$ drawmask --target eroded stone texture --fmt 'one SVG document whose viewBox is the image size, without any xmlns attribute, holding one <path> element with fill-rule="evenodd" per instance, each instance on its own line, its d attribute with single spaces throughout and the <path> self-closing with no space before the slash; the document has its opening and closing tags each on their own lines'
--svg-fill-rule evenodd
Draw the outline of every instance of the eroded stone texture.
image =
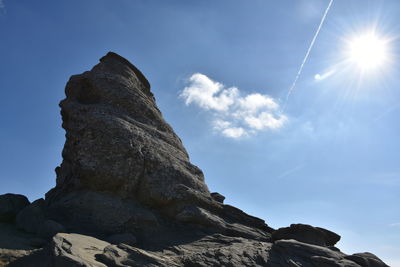
<svg viewBox="0 0 400 267">
<path fill-rule="evenodd" d="M 373 254 L 365 253 L 349 256 L 341 252 L 324 247 L 304 243 L 294 240 L 280 240 L 274 243 L 265 242 L 236 237 L 230 237 L 218 234 L 205 236 L 187 243 L 182 243 L 178 245 L 166 246 L 162 249 L 145 249 L 123 243 L 114 245 L 96 238 L 75 234 L 57 234 L 46 249 L 41 250 L 39 255 L 33 254 L 15 262 L 12 266 L 22 266 L 28 262 L 37 266 L 98 266 L 119 267 L 142 266 L 184 266 L 193 267 L 226 266 L 234 267 L 239 266 L 293 267 L 388 267 Z"/>
<path fill-rule="evenodd" d="M 301 242 L 322 246 L 333 246 L 340 240 L 340 236 L 326 229 L 318 227 L 314 227 L 310 225 L 302 224 L 293 224 L 288 227 L 280 228 L 272 233 L 272 240 L 289 239 L 294 239 Z"/>
<path fill-rule="evenodd" d="M 179 191 L 185 186 L 209 198 L 209 192 L 205 183 L 202 171 L 190 163 L 188 155 L 180 140 L 169 125 L 164 120 L 156 104 L 148 82 L 144 76 L 130 63 L 115 53 L 108 53 L 92 70 L 79 75 L 75 75 L 70 78 L 65 90 L 67 97 L 60 104 L 63 121 L 63 127 L 66 131 L 66 141 L 63 152 L 63 162 L 57 170 L 57 184 L 54 190 L 50 191 L 46 197 L 53 202 L 66 193 L 79 190 L 102 191 L 109 192 L 122 198 L 135 198 L 154 206 L 164 205 L 180 197 Z"/>
<path fill-rule="evenodd" d="M 156 104 L 148 82 L 141 72 L 125 59 L 114 53 L 109 52 L 92 70 L 70 77 L 65 90 L 66 98 L 60 102 L 63 126 L 66 131 L 66 140 L 62 155 L 63 159 L 61 166 L 56 168 L 57 178 L 56 187 L 46 194 L 47 217 L 58 222 L 62 221 L 70 229 L 112 234 L 113 233 L 155 231 L 160 229 L 160 223 L 165 225 L 165 220 L 184 223 L 189 223 L 198 227 L 231 235 L 250 236 L 264 240 L 268 239 L 270 230 L 263 220 L 250 216 L 237 209 L 223 204 L 222 197 L 212 197 L 205 183 L 202 170 L 190 163 L 188 155 L 179 138 L 164 120 Z"/>
</svg>

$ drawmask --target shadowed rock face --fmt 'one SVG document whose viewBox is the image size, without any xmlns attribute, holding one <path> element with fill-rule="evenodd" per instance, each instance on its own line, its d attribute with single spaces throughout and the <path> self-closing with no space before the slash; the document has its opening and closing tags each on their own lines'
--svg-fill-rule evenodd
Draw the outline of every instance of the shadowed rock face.
<svg viewBox="0 0 400 267">
<path fill-rule="evenodd" d="M 15 222 L 16 217 L 19 212 L 23 209 L 30 204 L 28 200 L 25 196 L 16 194 L 5 194 L 0 196 L 0 223 L 4 222 L 7 223 L 11 223 Z"/>
<path fill-rule="evenodd" d="M 149 83 L 141 72 L 124 58 L 110 51 L 92 70 L 71 77 L 65 89 L 66 97 L 60 104 L 63 122 L 62 126 L 66 131 L 66 142 L 62 153 L 63 161 L 56 169 L 57 178 L 56 186 L 46 194 L 46 199 L 40 199 L 30 203 L 24 196 L 7 194 L 0 196 L 0 265 L 11 262 L 10 266 L 38 266 L 42 267 L 77 266 L 203 266 L 339 267 L 388 267 L 379 258 L 369 253 L 346 255 L 334 246 L 339 240 L 340 236 L 325 229 L 302 224 L 297 224 L 275 230 L 267 226 L 263 220 L 249 215 L 232 206 L 223 204 L 225 197 L 218 193 L 210 193 L 205 183 L 202 171 L 190 163 L 188 155 L 179 138 L 164 120 L 156 105 Z"/>
</svg>

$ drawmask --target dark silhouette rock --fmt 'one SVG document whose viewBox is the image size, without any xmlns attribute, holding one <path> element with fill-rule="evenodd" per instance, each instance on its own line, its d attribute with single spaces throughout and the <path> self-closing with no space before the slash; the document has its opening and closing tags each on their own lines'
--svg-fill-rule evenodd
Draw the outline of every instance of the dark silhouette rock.
<svg viewBox="0 0 400 267">
<path fill-rule="evenodd" d="M 211 197 L 216 201 L 222 203 L 224 203 L 225 198 L 226 197 L 217 192 L 213 192 L 212 194 L 211 192 Z"/>
<path fill-rule="evenodd" d="M 50 238 L 59 233 L 65 232 L 65 227 L 59 223 L 55 221 L 51 220 L 45 220 L 42 225 L 41 224 L 38 228 L 37 234 L 42 237 L 46 238 Z"/>
<path fill-rule="evenodd" d="M 138 69 L 125 59 L 110 51 L 92 70 L 70 77 L 65 90 L 66 98 L 60 102 L 63 127 L 66 132 L 66 142 L 62 153 L 63 161 L 56 169 L 56 186 L 47 193 L 45 200 L 41 199 L 29 204 L 22 204 L 12 210 L 18 226 L 29 234 L 12 229 L 4 228 L 0 223 L 0 239 L 7 245 L 14 243 L 10 236 L 18 236 L 18 244 L 28 244 L 19 251 L 0 249 L 0 261 L 11 262 L 9 266 L 195 266 L 302 266 L 306 267 L 369 266 L 387 266 L 373 254 L 363 253 L 349 256 L 334 247 L 341 237 L 326 229 L 300 224 L 274 230 L 261 219 L 249 215 L 237 208 L 223 204 L 225 197 L 218 193 L 210 193 L 205 183 L 202 171 L 191 163 L 188 155 L 179 138 L 164 120 L 157 106 L 148 81 Z M 0 202 L 0 214 L 10 206 L 8 202 Z"/>
<path fill-rule="evenodd" d="M 345 254 L 335 251 L 323 246 L 314 245 L 301 242 L 291 239 L 289 240 L 279 240 L 275 241 L 270 253 L 270 258 L 271 262 L 276 262 L 278 267 L 279 266 L 326 266 L 330 267 L 339 266 L 358 267 L 358 265 L 352 261 L 348 260 L 344 258 Z"/>
<path fill-rule="evenodd" d="M 378 257 L 371 253 L 366 252 L 364 253 L 356 253 L 352 255 L 346 256 L 345 257 L 345 258 L 354 262 L 358 264 L 363 267 L 388 267 L 385 263 L 378 258 Z"/>
<path fill-rule="evenodd" d="M 30 204 L 29 200 L 24 196 L 23 195 L 15 194 L 2 194 L 4 195 L 0 195 L 0 222 L 10 223 L 14 223 L 16 218 L 16 215 L 24 208 Z"/>
<path fill-rule="evenodd" d="M 7 263 L 28 255 L 32 253 L 35 248 L 29 243 L 30 239 L 34 238 L 34 235 L 21 231 L 17 229 L 16 225 L 8 223 L 0 223 L 0 266 Z"/>
<path fill-rule="evenodd" d="M 293 224 L 289 226 L 291 227 L 280 228 L 272 233 L 272 238 L 274 241 L 284 239 L 293 239 L 305 243 L 322 246 L 333 246 L 340 240 L 340 236 L 330 231 L 325 229 L 304 224 Z"/>
<path fill-rule="evenodd" d="M 86 191 L 81 192 L 71 192 L 62 197 L 47 208 L 49 214 L 51 214 L 51 218 L 66 225 L 69 229 L 80 232 L 90 232 L 107 234 L 122 233 L 134 229 L 152 228 L 156 229 L 159 228 L 157 218 L 151 210 L 143 207 L 137 201 L 130 199 L 121 199 L 109 193 Z"/>
<path fill-rule="evenodd" d="M 117 245 L 121 243 L 129 245 L 134 245 L 137 243 L 137 239 L 136 238 L 133 234 L 129 233 L 125 233 L 121 234 L 116 234 L 108 237 L 107 240 L 109 242 L 113 244 L 117 244 Z"/>
<path fill-rule="evenodd" d="M 45 246 L 48 242 L 48 240 L 38 237 L 34 237 L 29 240 L 29 243 L 32 247 L 37 248 L 41 248 Z"/>
<path fill-rule="evenodd" d="M 44 207 L 45 203 L 44 199 L 38 199 L 33 202 L 18 213 L 16 220 L 17 226 L 27 232 L 32 233 L 38 233 L 39 229 L 44 223 L 46 219 L 45 216 Z"/>
</svg>

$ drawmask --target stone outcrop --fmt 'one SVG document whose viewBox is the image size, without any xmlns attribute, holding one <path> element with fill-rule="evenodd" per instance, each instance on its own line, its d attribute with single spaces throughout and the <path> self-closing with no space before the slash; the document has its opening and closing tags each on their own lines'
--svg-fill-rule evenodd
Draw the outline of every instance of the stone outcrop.
<svg viewBox="0 0 400 267">
<path fill-rule="evenodd" d="M 92 237 L 84 235 L 60 233 L 54 236 L 49 246 L 35 254 L 23 257 L 13 262 L 10 266 L 107 266 L 118 267 L 141 266 L 258 266 L 286 266 L 296 267 L 300 266 L 315 267 L 323 266 L 370 267 L 383 267 L 387 266 L 373 254 L 369 253 L 356 254 L 349 256 L 337 250 L 305 243 L 294 240 L 280 240 L 273 243 L 216 234 L 204 236 L 191 242 L 166 247 L 161 250 L 148 250 L 123 243 L 114 244 Z"/>
<path fill-rule="evenodd" d="M 92 70 L 70 78 L 65 89 L 66 97 L 60 104 L 63 122 L 62 126 L 66 131 L 66 140 L 63 152 L 63 163 L 56 168 L 57 178 L 57 186 L 46 194 L 47 215 L 52 220 L 66 224 L 70 230 L 112 234 L 126 232 L 140 233 L 158 231 L 163 227 L 171 228 L 170 222 L 190 223 L 214 231 L 253 237 L 265 240 L 269 238 L 268 227 L 262 220 L 250 216 L 232 207 L 221 204 L 221 196 L 216 200 L 211 195 L 205 183 L 202 170 L 190 163 L 188 155 L 179 138 L 165 121 L 156 105 L 149 83 L 140 71 L 125 59 L 114 53 L 108 53 Z"/>
<path fill-rule="evenodd" d="M 47 194 L 46 198 L 51 202 L 55 202 L 69 193 L 84 190 L 98 192 L 107 192 L 122 199 L 136 199 L 151 206 L 164 206 L 178 200 L 185 200 L 196 194 L 209 198 L 209 193 L 201 170 L 189 162 L 189 157 L 180 140 L 169 125 L 165 122 L 156 104 L 148 82 L 140 72 L 131 64 L 121 57 L 113 53 L 108 53 L 91 71 L 72 76 L 67 85 L 65 90 L 67 98 L 60 102 L 64 130 L 66 130 L 66 141 L 63 152 L 63 162 L 57 170 L 57 186 Z"/>
<path fill-rule="evenodd" d="M 1 222 L 10 223 L 15 222 L 16 217 L 19 212 L 31 203 L 29 201 L 25 196 L 21 195 L 15 194 L 5 194 L 0 196 L 0 224 Z"/>
<path fill-rule="evenodd" d="M 322 246 L 334 246 L 340 239 L 339 235 L 328 230 L 318 227 L 313 227 L 309 225 L 301 224 L 293 224 L 289 227 L 281 228 L 277 230 L 272 233 L 272 240 L 274 241 L 284 239 L 293 239 L 302 242 L 315 245 Z"/>
<path fill-rule="evenodd" d="M 21 197 L 7 195 L 0 197 L 0 219 L 8 224 L 0 224 L 0 236 L 8 239 L 15 235 L 22 235 L 17 247 L 6 245 L 0 249 L 0 261 L 11 262 L 9 266 L 329 266 L 387 266 L 375 256 L 369 253 L 346 255 L 333 246 L 339 241 L 340 236 L 326 229 L 300 224 L 274 230 L 261 219 L 251 216 L 232 206 L 224 204 L 225 197 L 218 193 L 210 193 L 201 170 L 189 162 L 189 157 L 179 138 L 164 120 L 144 75 L 128 61 L 115 53 L 109 52 L 92 70 L 70 77 L 65 90 L 66 98 L 60 102 L 63 127 L 66 132 L 66 142 L 62 153 L 63 161 L 56 169 L 56 186 L 47 193 L 45 199 L 39 199 L 30 204 Z"/>
</svg>

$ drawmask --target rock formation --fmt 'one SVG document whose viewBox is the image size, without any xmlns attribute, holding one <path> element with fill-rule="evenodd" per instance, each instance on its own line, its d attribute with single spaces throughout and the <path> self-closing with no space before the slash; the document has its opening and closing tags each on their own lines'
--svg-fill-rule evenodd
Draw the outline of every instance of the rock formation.
<svg viewBox="0 0 400 267">
<path fill-rule="evenodd" d="M 0 197 L 0 261 L 11 266 L 295 266 L 388 266 L 371 253 L 346 255 L 333 246 L 339 241 L 340 236 L 326 229 L 300 224 L 274 230 L 263 221 L 229 205 L 223 204 L 225 197 L 218 193 L 209 193 L 202 171 L 191 163 L 188 155 L 179 138 L 165 121 L 156 105 L 149 83 L 141 72 L 127 60 L 110 51 L 92 70 L 70 77 L 65 90 L 66 98 L 60 102 L 63 127 L 66 132 L 66 142 L 62 153 L 63 161 L 56 169 L 56 186 L 47 193 L 45 199 L 39 199 L 30 204 L 24 196 L 7 194 Z"/>
</svg>

